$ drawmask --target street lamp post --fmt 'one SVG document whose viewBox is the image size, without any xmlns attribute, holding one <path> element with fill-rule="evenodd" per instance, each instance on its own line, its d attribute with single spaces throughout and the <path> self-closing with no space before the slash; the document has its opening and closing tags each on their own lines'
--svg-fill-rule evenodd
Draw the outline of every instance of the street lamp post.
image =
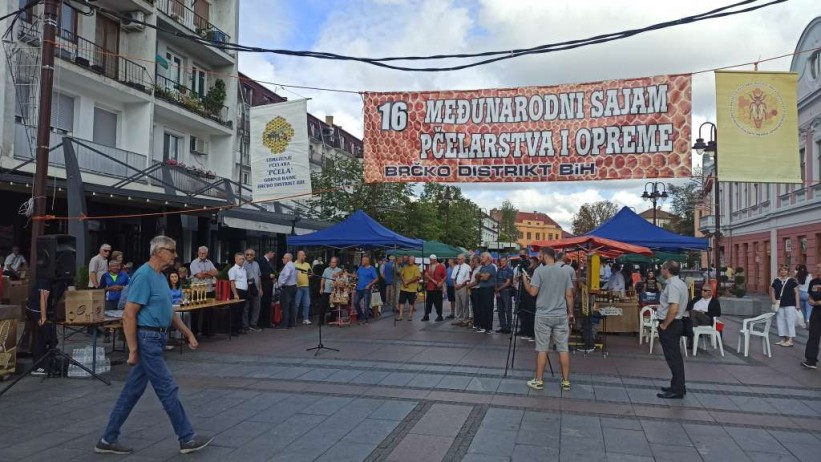
<svg viewBox="0 0 821 462">
<path fill-rule="evenodd" d="M 717 129 L 716 125 L 710 122 L 703 122 L 699 128 L 699 135 L 693 147 L 700 156 L 706 153 L 712 153 L 714 161 L 713 166 L 714 171 L 713 176 L 714 198 L 714 216 L 715 230 L 713 234 L 714 242 L 713 241 L 714 263 L 717 278 L 720 265 L 720 247 L 721 233 L 720 229 L 721 225 L 720 214 L 720 193 L 718 173 L 718 168 Z M 709 139 L 706 143 L 702 135 L 702 128 L 709 125 Z M 710 272 L 708 267 L 708 276 L 709 278 Z"/>
<path fill-rule="evenodd" d="M 665 184 L 661 182 L 647 182 L 643 193 L 641 197 L 646 200 L 651 200 L 653 207 L 653 222 L 654 226 L 657 225 L 657 204 L 660 199 L 662 202 L 668 198 Z"/>
</svg>

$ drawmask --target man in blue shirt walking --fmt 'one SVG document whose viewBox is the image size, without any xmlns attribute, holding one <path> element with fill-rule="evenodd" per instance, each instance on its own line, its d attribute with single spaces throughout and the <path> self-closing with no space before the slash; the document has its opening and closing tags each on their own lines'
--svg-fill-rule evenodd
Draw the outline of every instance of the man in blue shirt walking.
<svg viewBox="0 0 821 462">
<path fill-rule="evenodd" d="M 95 447 L 95 453 L 129 454 L 134 450 L 119 443 L 120 429 L 150 382 L 169 418 L 180 443 L 180 453 L 186 454 L 200 450 L 209 444 L 213 438 L 204 436 L 196 436 L 181 404 L 178 397 L 178 388 L 165 363 L 163 355 L 171 325 L 186 337 L 192 349 L 198 346 L 196 338 L 178 316 L 174 316 L 168 284 L 162 272 L 174 263 L 177 254 L 175 240 L 165 236 L 157 236 L 150 241 L 150 260 L 136 271 L 129 285 L 128 297 L 123 316 L 123 327 L 129 349 L 128 364 L 133 366 L 112 412 L 104 434 Z"/>
</svg>

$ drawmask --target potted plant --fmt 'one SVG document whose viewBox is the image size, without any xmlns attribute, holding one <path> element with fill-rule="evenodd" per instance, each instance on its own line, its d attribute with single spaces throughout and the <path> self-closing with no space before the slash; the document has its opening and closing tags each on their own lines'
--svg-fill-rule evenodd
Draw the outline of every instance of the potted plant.
<svg viewBox="0 0 821 462">
<path fill-rule="evenodd" d="M 79 268 L 76 272 L 75 277 L 75 288 L 79 289 L 84 288 L 88 286 L 89 273 L 87 265 Z"/>
<path fill-rule="evenodd" d="M 740 268 L 736 268 L 736 272 L 734 276 L 734 282 L 733 286 L 729 291 L 730 293 L 739 298 L 745 297 L 746 292 L 746 278 L 744 274 L 743 268 L 739 267 Z"/>
<path fill-rule="evenodd" d="M 202 100 L 204 109 L 213 115 L 217 115 L 222 110 L 226 96 L 226 83 L 221 79 L 217 79 L 212 87 L 208 91 Z"/>
</svg>

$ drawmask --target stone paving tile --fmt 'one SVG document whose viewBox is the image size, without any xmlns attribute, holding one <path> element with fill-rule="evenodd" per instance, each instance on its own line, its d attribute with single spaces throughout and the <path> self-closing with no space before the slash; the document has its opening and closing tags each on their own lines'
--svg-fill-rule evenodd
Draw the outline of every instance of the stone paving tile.
<svg viewBox="0 0 821 462">
<path fill-rule="evenodd" d="M 707 409 L 713 409 L 737 411 L 741 410 L 735 402 L 731 398 L 729 395 L 719 395 L 703 393 L 691 393 L 693 392 L 687 394 L 687 396 L 696 398 L 703 407 Z"/>
<path fill-rule="evenodd" d="M 557 460 L 559 457 L 559 447 L 548 447 L 517 444 L 514 448 L 510 461 L 515 462 L 527 462 L 549 460 Z"/>
<path fill-rule="evenodd" d="M 801 462 L 791 455 L 778 454 L 764 453 L 750 452 L 746 452 L 747 457 L 754 462 Z"/>
<path fill-rule="evenodd" d="M 473 439 L 468 450 L 468 454 L 479 454 L 495 456 L 510 456 L 513 452 L 516 440 L 517 432 L 512 430 L 501 430 L 484 428 L 480 427 Z"/>
<path fill-rule="evenodd" d="M 239 423 L 216 435 L 219 445 L 233 448 L 237 448 L 272 429 L 276 424 L 260 422 L 245 421 Z M 133 445 L 131 439 L 128 439 L 128 444 Z"/>
<path fill-rule="evenodd" d="M 793 442 L 783 443 L 793 456 L 802 462 L 807 461 L 807 462 L 819 460 L 819 454 L 821 454 L 821 444 L 808 444 Z"/>
<path fill-rule="evenodd" d="M 459 376 L 446 376 L 434 387 L 440 389 L 461 390 L 465 390 L 468 385 L 472 379 L 471 377 Z"/>
<path fill-rule="evenodd" d="M 595 399 L 605 401 L 629 403 L 630 399 L 625 389 L 621 387 L 602 385 L 593 385 L 593 389 L 595 394 Z"/>
<path fill-rule="evenodd" d="M 618 418 L 600 417 L 600 423 L 602 428 L 616 428 L 630 430 L 643 430 L 640 421 L 636 419 Z"/>
<path fill-rule="evenodd" d="M 392 420 L 384 420 L 366 419 L 354 427 L 343 437 L 341 441 L 346 442 L 365 443 L 370 444 L 374 447 L 384 440 L 396 427 L 399 422 Z"/>
<path fill-rule="evenodd" d="M 407 415 L 417 404 L 416 402 L 404 401 L 385 401 L 368 416 L 372 419 L 391 420 L 402 421 Z"/>
<path fill-rule="evenodd" d="M 492 408 L 487 410 L 484 418 L 481 422 L 481 428 L 485 429 L 502 430 L 518 430 L 521 426 L 524 415 L 524 411 L 515 409 L 498 409 Z"/>
<path fill-rule="evenodd" d="M 466 454 L 461 460 L 461 462 L 511 462 L 511 457 L 496 456 L 492 456 L 480 454 Z M 526 459 L 532 461 L 532 458 Z"/>
<path fill-rule="evenodd" d="M 782 414 L 818 417 L 818 413 L 813 409 L 803 404 L 800 400 L 779 398 L 764 398 L 765 402 L 770 405 Z"/>
<path fill-rule="evenodd" d="M 378 371 L 366 371 L 353 378 L 349 383 L 356 384 L 365 384 L 374 385 L 378 383 L 390 374 L 388 372 Z"/>
<path fill-rule="evenodd" d="M 641 420 L 640 422 L 647 438 L 651 445 L 656 444 L 667 446 L 693 446 L 684 429 L 680 423 L 676 422 L 670 422 L 650 420 Z"/>
<path fill-rule="evenodd" d="M 725 462 L 729 460 L 736 461 L 745 461 L 749 460 L 741 447 L 737 445 L 733 439 L 728 436 L 721 436 L 705 435 L 699 434 L 695 435 L 691 434 L 690 438 L 699 453 L 705 461 Z"/>
<path fill-rule="evenodd" d="M 703 460 L 701 456 L 698 452 L 695 447 L 678 445 L 650 443 L 651 450 L 656 461 L 661 462 L 686 462 L 701 461 Z"/>
<path fill-rule="evenodd" d="M 401 462 L 440 461 L 447 452 L 453 440 L 452 438 L 442 437 L 427 435 L 408 434 L 388 456 L 386 460 L 392 462 Z"/>
<path fill-rule="evenodd" d="M 725 428 L 725 430 L 745 452 L 752 452 L 789 455 L 789 451 L 766 430 L 747 428 Z"/>
<path fill-rule="evenodd" d="M 473 408 L 469 406 L 442 404 L 434 404 L 422 417 L 411 430 L 410 433 L 422 435 L 427 435 L 448 437 L 452 438 L 456 436 Z"/>
<path fill-rule="evenodd" d="M 344 370 L 338 370 L 333 374 L 327 377 L 326 380 L 331 382 L 338 383 L 348 383 L 365 371 L 350 369 Z"/>
<path fill-rule="evenodd" d="M 378 383 L 379 385 L 388 386 L 406 386 L 409 382 L 415 378 L 416 374 L 412 373 L 398 372 L 393 372 L 386 376 L 383 380 Z"/>
<path fill-rule="evenodd" d="M 562 442 L 566 437 L 577 438 L 585 438 L 592 442 L 603 441 L 603 435 L 600 421 L 598 417 L 579 415 L 562 414 L 561 423 Z"/>
<path fill-rule="evenodd" d="M 602 461 L 606 460 L 605 446 L 603 440 L 597 440 L 576 436 L 566 436 L 563 432 L 560 445 L 560 460 L 567 461 Z"/>
<path fill-rule="evenodd" d="M 443 375 L 433 374 L 427 374 L 421 373 L 415 375 L 407 385 L 408 387 L 421 388 L 432 388 L 439 384 L 444 377 Z"/>
<path fill-rule="evenodd" d="M 737 396 L 730 396 L 730 399 L 737 405 L 740 410 L 747 412 L 753 412 L 777 414 L 778 410 L 768 403 L 760 398 L 755 397 Z"/>
<path fill-rule="evenodd" d="M 821 438 L 819 438 L 810 433 L 806 433 L 778 430 L 767 430 L 771 435 L 782 444 L 793 442 L 812 445 L 821 442 Z"/>
<path fill-rule="evenodd" d="M 487 392 L 492 393 L 496 391 L 500 384 L 501 380 L 497 378 L 474 377 L 468 384 L 465 389 L 469 391 Z"/>
<path fill-rule="evenodd" d="M 606 452 L 610 455 L 610 453 L 614 453 L 641 456 L 653 456 L 646 437 L 641 430 L 632 430 L 604 427 L 602 429 L 604 436 Z"/>
<path fill-rule="evenodd" d="M 359 443 L 348 441 L 340 441 L 329 448 L 322 456 L 317 459 L 317 462 L 359 462 L 365 459 L 373 450 L 376 445 L 364 443 Z"/>
<path fill-rule="evenodd" d="M 323 381 L 327 380 L 330 376 L 339 371 L 338 369 L 326 368 L 314 368 L 308 372 L 298 377 L 297 376 L 297 380 L 312 381 Z"/>
<path fill-rule="evenodd" d="M 300 411 L 300 413 L 305 414 L 332 415 L 353 401 L 355 398 L 346 397 L 328 396 L 320 398 L 306 408 Z"/>
</svg>

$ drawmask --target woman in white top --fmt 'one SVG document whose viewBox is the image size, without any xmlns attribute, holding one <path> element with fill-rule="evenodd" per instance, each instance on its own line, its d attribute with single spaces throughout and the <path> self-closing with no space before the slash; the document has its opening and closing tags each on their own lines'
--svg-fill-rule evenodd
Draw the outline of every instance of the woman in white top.
<svg viewBox="0 0 821 462">
<path fill-rule="evenodd" d="M 798 283 L 799 298 L 798 309 L 804 321 L 804 327 L 808 326 L 812 308 L 809 302 L 809 284 L 813 277 L 808 271 L 806 265 L 800 264 L 795 267 L 796 272 L 795 277 Z"/>
</svg>

